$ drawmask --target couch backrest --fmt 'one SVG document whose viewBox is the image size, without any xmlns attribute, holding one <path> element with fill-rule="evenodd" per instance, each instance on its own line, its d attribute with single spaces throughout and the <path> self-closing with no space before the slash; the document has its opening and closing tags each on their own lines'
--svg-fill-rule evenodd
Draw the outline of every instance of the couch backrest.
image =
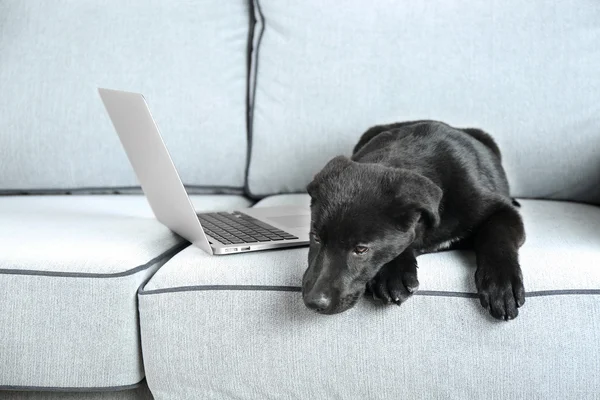
<svg viewBox="0 0 600 400">
<path fill-rule="evenodd" d="M 600 2 L 592 0 L 553 2 L 539 0 L 445 1 L 349 0 L 334 6 L 319 0 L 256 0 L 256 13 L 263 26 L 256 29 L 254 104 L 248 189 L 253 195 L 260 196 L 278 192 L 303 191 L 313 175 L 334 155 L 350 153 L 362 132 L 372 125 L 412 119 L 437 119 L 460 127 L 475 126 L 488 131 L 495 137 L 503 153 L 513 195 L 600 202 Z"/>
<path fill-rule="evenodd" d="M 348 0 L 342 5 L 314 0 L 201 0 L 182 2 L 132 0 L 108 6 L 104 2 L 59 0 L 32 2 L 7 0 L 0 3 L 0 194 L 11 191 L 82 189 L 113 190 L 138 184 L 95 90 L 98 86 L 142 92 L 146 97 L 184 181 L 193 190 L 245 189 L 256 198 L 280 192 L 303 192 L 314 174 L 333 156 L 349 153 L 363 131 L 372 125 L 412 119 L 438 119 L 456 126 L 481 127 L 493 135 L 501 147 L 514 196 L 600 202 L 600 2 L 590 0 L 548 3 L 542 0 L 444 1 L 415 2 Z M 248 84 L 248 47 L 253 49 Z M 246 128 L 247 109 L 251 111 L 250 133 Z M 258 23 L 252 27 L 250 12 L 254 12 Z"/>
<path fill-rule="evenodd" d="M 0 5 L 0 191 L 13 190 L 95 188 L 99 190 L 139 185 L 97 94 L 97 86 L 140 92 L 145 95 L 184 182 L 193 188 L 220 186 L 243 188 L 246 162 L 247 45 L 250 23 L 249 5 L 246 0 L 145 1 L 141 0 L 103 2 L 59 0 L 43 1 L 4 0 Z"/>
</svg>

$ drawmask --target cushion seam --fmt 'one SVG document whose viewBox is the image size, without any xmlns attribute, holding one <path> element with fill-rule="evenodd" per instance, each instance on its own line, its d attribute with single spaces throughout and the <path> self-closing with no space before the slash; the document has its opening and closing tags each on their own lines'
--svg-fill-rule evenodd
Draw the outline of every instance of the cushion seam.
<svg viewBox="0 0 600 400">
<path fill-rule="evenodd" d="M 265 291 L 288 292 L 301 292 L 301 287 L 295 286 L 256 285 L 198 285 L 196 286 L 185 286 L 170 288 L 143 290 L 138 291 L 138 295 L 149 295 L 171 293 L 206 291 Z M 555 290 L 543 290 L 526 292 L 526 297 L 539 297 L 563 295 L 600 295 L 600 289 L 559 289 Z M 418 296 L 447 297 L 478 298 L 478 294 L 469 292 L 444 291 L 434 290 L 417 291 L 414 295 Z"/>
<path fill-rule="evenodd" d="M 254 195 L 250 189 L 249 180 L 249 174 L 252 156 L 253 136 L 253 119 L 256 102 L 256 92 L 258 77 L 259 55 L 262 40 L 266 25 L 265 18 L 258 0 L 250 0 L 253 25 L 252 30 L 252 35 L 254 32 L 254 28 L 256 24 L 255 9 L 258 13 L 261 25 L 256 44 L 255 54 L 254 58 L 250 53 L 250 66 L 255 68 L 249 70 L 248 81 L 248 88 L 250 87 L 250 73 L 252 73 L 254 79 L 252 83 L 252 93 L 248 90 L 247 107 L 248 107 L 247 126 L 247 158 L 244 183 L 244 191 L 247 196 L 252 199 L 259 199 L 262 197 Z M 252 49 L 254 44 L 249 40 L 249 48 Z"/>
<path fill-rule="evenodd" d="M 171 257 L 189 245 L 189 243 L 184 241 L 173 246 L 156 257 L 143 264 L 128 270 L 112 273 L 93 273 L 71 272 L 50 271 L 36 270 L 4 269 L 0 269 L 0 275 L 24 275 L 35 276 L 58 277 L 87 278 L 112 278 L 128 276 L 147 269 L 167 258 Z"/>
<path fill-rule="evenodd" d="M 27 188 L 5 189 L 7 188 L 0 189 L 0 195 L 39 194 L 52 194 L 85 192 L 116 191 L 116 192 L 126 190 L 141 190 L 141 186 L 91 186 L 93 187 L 65 188 L 38 188 L 32 189 Z M 192 189 L 204 189 L 217 191 L 221 190 L 240 191 L 243 193 L 244 186 L 211 185 L 193 185 L 185 184 L 184 187 Z"/>
<path fill-rule="evenodd" d="M 13 391 L 33 391 L 56 392 L 104 392 L 121 391 L 134 389 L 143 384 L 146 378 L 143 378 L 142 380 L 136 383 L 128 385 L 124 385 L 103 387 L 62 387 L 40 386 L 30 386 L 8 385 L 0 385 L 0 390 Z"/>
</svg>

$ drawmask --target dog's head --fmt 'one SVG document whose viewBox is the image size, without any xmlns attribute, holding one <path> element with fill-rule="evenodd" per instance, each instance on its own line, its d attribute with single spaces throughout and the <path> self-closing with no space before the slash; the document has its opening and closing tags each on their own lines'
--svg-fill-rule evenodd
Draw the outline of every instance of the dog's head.
<svg viewBox="0 0 600 400">
<path fill-rule="evenodd" d="M 311 197 L 311 229 L 308 267 L 303 277 L 302 294 L 306 306 L 320 313 L 331 314 L 342 312 L 354 306 L 365 290 L 366 283 L 375 276 L 380 268 L 403 252 L 426 229 L 437 226 L 440 218 L 438 210 L 442 195 L 442 190 L 430 180 L 412 172 L 375 164 L 358 163 L 340 155 L 330 161 L 308 186 L 307 190 Z"/>
</svg>

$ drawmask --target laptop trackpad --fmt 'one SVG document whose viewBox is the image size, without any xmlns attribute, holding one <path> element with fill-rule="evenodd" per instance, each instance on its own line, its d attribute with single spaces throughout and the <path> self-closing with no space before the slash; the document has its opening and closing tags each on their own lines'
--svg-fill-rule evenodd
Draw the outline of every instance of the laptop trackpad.
<svg viewBox="0 0 600 400">
<path fill-rule="evenodd" d="M 299 228 L 306 227 L 310 226 L 310 215 L 286 215 L 288 216 L 269 217 L 266 219 L 273 221 L 273 222 L 291 229 L 294 228 Z"/>
</svg>

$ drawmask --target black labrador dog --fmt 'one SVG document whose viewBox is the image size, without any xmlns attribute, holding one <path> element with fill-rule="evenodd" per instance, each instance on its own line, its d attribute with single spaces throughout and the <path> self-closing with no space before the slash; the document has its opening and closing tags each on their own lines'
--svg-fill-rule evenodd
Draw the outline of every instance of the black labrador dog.
<svg viewBox="0 0 600 400">
<path fill-rule="evenodd" d="M 439 121 L 411 121 L 372 127 L 364 133 L 355 147 L 351 158 L 339 156 L 331 160 L 307 187 L 311 200 L 311 233 L 308 266 L 303 278 L 302 293 L 306 306 L 320 313 L 331 314 L 342 312 L 354 306 L 366 289 L 386 304 L 401 304 L 418 289 L 417 255 L 448 249 L 474 248 L 477 260 L 475 280 L 481 304 L 497 319 L 507 320 L 515 318 L 525 301 L 525 292 L 517 253 L 525 240 L 525 233 L 517 202 L 510 197 L 507 179 L 501 163 L 501 152 L 492 137 L 481 130 L 472 128 L 457 129 Z"/>
</svg>

